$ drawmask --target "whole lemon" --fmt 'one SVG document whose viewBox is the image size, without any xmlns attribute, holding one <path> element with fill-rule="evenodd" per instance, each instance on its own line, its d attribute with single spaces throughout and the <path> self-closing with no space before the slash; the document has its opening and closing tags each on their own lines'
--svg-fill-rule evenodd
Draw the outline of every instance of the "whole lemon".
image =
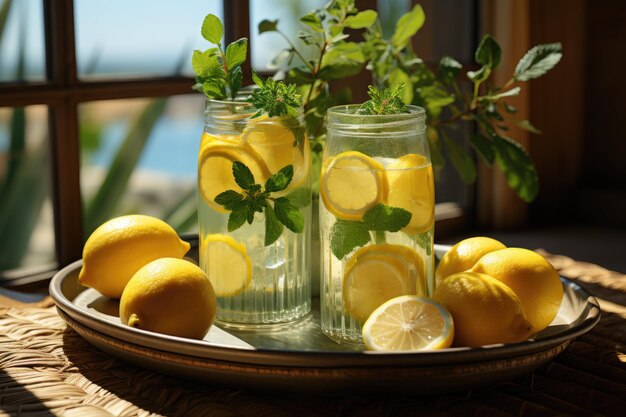
<svg viewBox="0 0 626 417">
<path fill-rule="evenodd" d="M 122 323 L 140 329 L 187 338 L 202 339 L 212 325 L 216 311 L 216 296 L 212 285 L 206 274 L 196 265 L 186 260 L 175 258 L 162 258 L 153 261 L 144 266 L 135 273 L 125 288 L 120 301 L 120 318 Z"/>
<path fill-rule="evenodd" d="M 174 229 L 165 222 L 157 218 L 144 215 L 128 215 L 112 219 L 99 226 L 90 236 L 86 242 L 83 251 L 83 263 L 78 280 L 82 285 L 96 289 L 103 295 L 113 298 L 119 298 L 131 277 L 142 267 L 153 260 L 164 257 L 171 257 L 182 258 L 189 249 L 190 244 L 181 240 Z"/>
<path fill-rule="evenodd" d="M 445 307 L 452 314 L 455 330 L 454 345 L 475 347 L 489 344 L 517 342 L 527 339 L 531 334 L 531 325 L 525 317 L 521 301 L 510 288 L 494 278 L 487 275 L 474 272 L 462 272 L 446 277 L 434 291 L 433 298 Z"/>
<path fill-rule="evenodd" d="M 475 272 L 485 273 L 501 281 L 512 289 L 521 301 L 526 315 L 533 327 L 533 332 L 538 332 L 546 328 L 557 315 L 563 295 L 563 289 L 558 272 L 544 257 L 531 250 L 519 248 L 508 248 L 491 252 L 482 257 L 471 270 Z"/>
<path fill-rule="evenodd" d="M 442 257 L 436 270 L 436 277 L 437 283 L 444 278 L 450 275 L 468 270 L 473 267 L 478 260 L 484 255 L 490 252 L 506 248 L 504 244 L 492 238 L 491 237 L 473 237 L 462 240 L 457 243 Z"/>
</svg>

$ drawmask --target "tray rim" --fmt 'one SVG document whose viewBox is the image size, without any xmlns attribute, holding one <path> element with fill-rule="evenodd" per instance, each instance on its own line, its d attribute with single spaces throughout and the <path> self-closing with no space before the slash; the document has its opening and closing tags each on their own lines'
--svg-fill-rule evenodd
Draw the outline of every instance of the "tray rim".
<svg viewBox="0 0 626 417">
<path fill-rule="evenodd" d="M 475 348 L 462 347 L 432 351 L 387 353 L 348 351 L 294 351 L 248 348 L 239 348 L 208 343 L 208 342 L 160 334 L 125 326 L 120 323 L 115 323 L 81 309 L 65 296 L 62 290 L 63 281 L 69 278 L 70 274 L 82 265 L 82 259 L 68 265 L 55 274 L 50 283 L 50 294 L 59 309 L 71 319 L 92 330 L 125 342 L 165 352 L 205 359 L 254 365 L 285 366 L 301 368 L 311 367 L 320 368 L 343 366 L 359 367 L 422 366 L 426 367 L 469 364 L 491 360 L 504 359 L 544 351 L 569 341 L 587 332 L 599 321 L 601 313 L 598 302 L 589 292 L 573 281 L 561 278 L 563 285 L 567 286 L 585 302 L 586 316 L 582 321 L 560 333 L 550 335 L 538 340 L 531 339 L 517 343 L 492 345 Z M 444 251 L 449 247 L 436 244 L 436 251 Z"/>
</svg>

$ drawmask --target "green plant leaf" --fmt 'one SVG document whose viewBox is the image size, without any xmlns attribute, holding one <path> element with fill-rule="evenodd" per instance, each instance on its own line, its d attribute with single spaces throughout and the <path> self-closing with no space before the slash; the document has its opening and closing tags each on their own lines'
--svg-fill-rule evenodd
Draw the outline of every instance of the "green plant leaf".
<svg viewBox="0 0 626 417">
<path fill-rule="evenodd" d="M 300 22 L 306 25 L 313 30 L 317 32 L 323 32 L 323 28 L 321 19 L 320 18 L 316 12 L 312 12 L 305 15 L 300 18 Z"/>
<path fill-rule="evenodd" d="M 495 153 L 494 146 L 491 140 L 479 133 L 473 133 L 469 138 L 469 142 L 486 164 L 492 165 L 495 159 Z"/>
<path fill-rule="evenodd" d="M 353 60 L 346 59 L 338 63 L 324 66 L 317 74 L 320 79 L 327 81 L 339 80 L 348 77 L 358 74 L 363 68 L 363 64 Z"/>
<path fill-rule="evenodd" d="M 476 178 L 476 168 L 475 163 L 470 154 L 461 146 L 444 134 L 443 137 L 445 143 L 451 160 L 462 181 L 468 184 L 475 182 Z"/>
<path fill-rule="evenodd" d="M 391 73 L 389 77 L 389 86 L 392 88 L 401 85 L 402 87 L 402 91 L 401 95 L 402 101 L 406 104 L 412 104 L 414 96 L 414 91 L 413 84 L 409 75 L 405 73 L 402 69 L 396 67 Z"/>
<path fill-rule="evenodd" d="M 281 235 L 284 229 L 283 225 L 276 216 L 274 210 L 268 202 L 265 207 L 265 234 L 264 245 L 268 246 L 275 242 Z"/>
<path fill-rule="evenodd" d="M 491 95 L 484 97 L 488 100 L 494 101 L 498 100 L 502 98 L 510 97 L 519 95 L 521 91 L 521 87 L 517 86 L 509 90 L 492 95 Z"/>
<path fill-rule="evenodd" d="M 486 80 L 489 76 L 491 72 L 489 68 L 486 66 L 482 66 L 479 70 L 475 71 L 469 71 L 466 73 L 468 78 L 472 81 L 475 82 L 482 82 Z"/>
<path fill-rule="evenodd" d="M 276 192 L 281 191 L 287 188 L 291 181 L 293 177 L 293 165 L 287 165 L 271 176 L 267 180 L 265 184 L 265 192 Z"/>
<path fill-rule="evenodd" d="M 310 187 L 302 187 L 295 190 L 286 196 L 286 197 L 295 207 L 300 208 L 308 207 L 311 203 L 311 195 L 312 191 Z"/>
<path fill-rule="evenodd" d="M 373 10 L 365 10 L 360 12 L 355 15 L 350 16 L 345 19 L 344 24 L 348 27 L 352 29 L 361 29 L 366 28 L 374 24 L 376 20 L 377 16 L 377 12 Z"/>
<path fill-rule="evenodd" d="M 544 44 L 536 46 L 529 50 L 519 62 L 516 67 L 514 74 L 514 79 L 518 81 L 526 81 L 540 77 L 557 65 L 562 57 L 562 47 L 560 43 L 552 43 L 550 44 Z"/>
<path fill-rule="evenodd" d="M 425 14 L 421 6 L 417 3 L 411 11 L 403 15 L 398 21 L 396 25 L 395 31 L 391 39 L 391 43 L 395 48 L 402 49 L 407 45 L 411 37 L 414 36 L 423 25 L 425 21 Z"/>
<path fill-rule="evenodd" d="M 344 258 L 348 254 L 358 247 L 367 244 L 370 240 L 370 235 L 364 223 L 360 222 L 349 221 L 338 219 L 331 228 L 331 251 L 336 258 L 340 260 Z"/>
<path fill-rule="evenodd" d="M 301 233 L 304 229 L 304 217 L 298 208 L 294 205 L 285 197 L 281 197 L 274 200 L 274 208 L 277 219 L 290 230 L 295 233 Z"/>
<path fill-rule="evenodd" d="M 234 42 L 229 44 L 226 49 L 225 54 L 227 66 L 230 69 L 236 66 L 238 66 L 244 63 L 246 59 L 247 53 L 247 46 L 248 42 L 247 38 L 241 38 Z"/>
<path fill-rule="evenodd" d="M 201 31 L 202 35 L 205 39 L 213 44 L 217 45 L 221 44 L 221 40 L 223 36 L 223 26 L 219 18 L 212 14 L 208 14 L 205 18 L 202 24 Z"/>
<path fill-rule="evenodd" d="M 428 116 L 434 119 L 438 118 L 445 107 L 455 102 L 455 96 L 451 94 L 438 83 L 433 85 L 423 87 L 416 89 L 420 99 L 417 102 L 417 104 L 425 107 L 428 113 Z"/>
<path fill-rule="evenodd" d="M 411 219 L 412 215 L 410 212 L 402 208 L 388 206 L 383 204 L 379 204 L 367 211 L 363 217 L 363 220 L 368 230 L 377 231 L 383 231 L 396 232 L 408 225 Z"/>
<path fill-rule="evenodd" d="M 488 34 L 483 36 L 475 52 L 475 58 L 476 62 L 490 69 L 497 68 L 501 60 L 501 49 L 497 42 Z"/>
<path fill-rule="evenodd" d="M 255 184 L 255 180 L 253 175 L 250 169 L 243 163 L 238 161 L 233 162 L 232 170 L 235 181 L 242 189 L 248 191 L 252 189 Z"/>
<path fill-rule="evenodd" d="M 229 232 L 233 232 L 242 226 L 246 222 L 248 218 L 249 212 L 254 216 L 254 210 L 251 210 L 249 206 L 245 205 L 242 205 L 231 211 L 228 218 L 227 229 Z"/>
<path fill-rule="evenodd" d="M 542 132 L 534 126 L 531 124 L 529 120 L 522 120 L 516 122 L 516 125 L 523 129 L 535 134 L 541 134 Z"/>
<path fill-rule="evenodd" d="M 458 74 L 462 68 L 462 66 L 459 62 L 449 56 L 445 56 L 441 58 L 439 64 L 438 75 L 439 79 L 445 83 L 449 83 L 453 81 Z"/>
<path fill-rule="evenodd" d="M 259 34 L 261 34 L 267 32 L 273 32 L 277 31 L 278 20 L 271 20 L 265 19 L 260 22 L 258 26 L 258 30 Z"/>
<path fill-rule="evenodd" d="M 237 66 L 230 71 L 230 86 L 229 84 L 230 91 L 230 95 L 232 100 L 236 99 L 238 92 L 241 87 L 243 80 L 243 75 L 242 70 L 240 66 Z"/>
<path fill-rule="evenodd" d="M 216 196 L 214 200 L 217 204 L 222 205 L 225 209 L 230 210 L 234 210 L 240 206 L 244 198 L 243 195 L 233 190 L 227 190 L 221 193 Z"/>
<path fill-rule="evenodd" d="M 496 152 L 496 160 L 505 175 L 508 185 L 517 193 L 520 198 L 526 202 L 530 202 L 535 199 L 539 191 L 538 176 L 536 170 L 532 161 L 521 145 L 511 139 L 497 135 L 493 135 L 493 141 Z"/>
</svg>

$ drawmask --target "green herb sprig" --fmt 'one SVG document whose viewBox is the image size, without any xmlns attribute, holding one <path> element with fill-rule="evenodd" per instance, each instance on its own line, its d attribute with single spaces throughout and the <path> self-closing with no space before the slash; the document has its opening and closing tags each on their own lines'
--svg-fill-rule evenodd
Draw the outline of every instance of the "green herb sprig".
<svg viewBox="0 0 626 417">
<path fill-rule="evenodd" d="M 258 111 L 251 118 L 255 118 L 266 112 L 269 117 L 288 115 L 292 117 L 297 117 L 301 105 L 300 96 L 297 92 L 295 83 L 288 85 L 281 81 L 276 81 L 271 78 L 267 78 L 264 82 L 256 73 L 252 73 L 252 79 L 259 88 L 255 89 L 251 96 L 251 102 Z"/>
<path fill-rule="evenodd" d="M 243 76 L 241 65 L 246 61 L 248 38 L 242 38 L 228 45 L 224 52 L 221 42 L 224 33 L 222 23 L 217 16 L 210 14 L 205 17 L 202 25 L 201 33 L 204 38 L 215 46 L 204 51 L 195 50 L 192 57 L 192 66 L 196 75 L 196 82 L 194 89 L 203 92 L 208 98 L 222 100 L 229 98 L 234 100 L 242 86 Z"/>
<path fill-rule="evenodd" d="M 291 202 L 288 197 L 276 197 L 272 194 L 285 190 L 291 182 L 293 177 L 293 166 L 289 164 L 267 179 L 264 185 L 257 184 L 253 174 L 247 166 L 239 161 L 234 161 L 232 169 L 234 178 L 238 186 L 242 189 L 242 193 L 232 190 L 225 191 L 215 196 L 215 202 L 230 211 L 227 227 L 229 232 L 236 230 L 246 223 L 252 224 L 256 212 L 265 213 L 265 232 L 264 245 L 268 246 L 275 242 L 283 232 L 285 227 L 295 233 L 301 233 L 304 229 L 304 217 L 297 206 Z"/>
<path fill-rule="evenodd" d="M 362 104 L 357 111 L 357 114 L 368 115 L 390 115 L 404 113 L 409 113 L 408 106 L 402 101 L 401 94 L 405 84 L 400 84 L 390 88 L 386 88 L 382 91 L 375 87 L 370 85 L 368 88 L 368 93 L 370 99 Z"/>
<path fill-rule="evenodd" d="M 388 206 L 381 203 L 368 210 L 364 215 L 361 221 L 351 221 L 338 219 L 333 225 L 331 229 L 331 251 L 337 259 L 342 259 L 356 248 L 365 245 L 371 241 L 373 232 L 375 240 L 379 243 L 384 237 L 384 231 L 397 232 L 409 224 L 412 217 L 412 213 L 402 208 L 396 207 Z"/>
</svg>

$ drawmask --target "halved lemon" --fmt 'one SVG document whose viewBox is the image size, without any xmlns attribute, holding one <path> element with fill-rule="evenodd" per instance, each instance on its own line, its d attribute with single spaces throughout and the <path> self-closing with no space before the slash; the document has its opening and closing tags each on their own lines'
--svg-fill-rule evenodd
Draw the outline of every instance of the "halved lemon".
<svg viewBox="0 0 626 417">
<path fill-rule="evenodd" d="M 423 273 L 421 258 L 408 254 L 411 249 L 400 245 L 383 244 L 366 246 L 354 253 L 348 262 L 344 274 L 342 293 L 345 311 L 356 320 L 363 323 L 375 309 L 389 299 L 406 294 L 416 294 L 418 283 L 422 281 Z M 419 284 L 420 293 L 424 292 L 423 284 Z"/>
<path fill-rule="evenodd" d="M 349 151 L 340 154 L 330 159 L 325 160 L 323 164 L 320 185 L 320 193 L 325 207 L 339 219 L 359 221 L 368 210 L 378 204 L 386 201 L 388 189 L 388 182 L 386 172 L 382 164 L 361 152 Z"/>
<path fill-rule="evenodd" d="M 198 166 L 198 182 L 200 195 L 211 208 L 221 213 L 229 212 L 213 200 L 217 195 L 227 190 L 242 191 L 235 181 L 232 170 L 233 162 L 238 161 L 246 165 L 251 171 L 257 183 L 262 184 L 269 175 L 268 169 L 258 154 L 251 148 L 245 144 L 230 143 L 221 141 L 212 141 L 201 147 Z"/>
<path fill-rule="evenodd" d="M 410 222 L 403 230 L 412 233 L 422 233 L 430 229 L 434 220 L 434 187 L 432 165 L 422 154 L 407 154 L 395 160 L 387 166 L 387 176 L 389 184 L 389 190 L 387 200 L 388 204 L 395 207 L 399 207 L 411 212 L 412 216 Z"/>
<path fill-rule="evenodd" d="M 247 252 L 245 244 L 238 242 L 230 236 L 223 234 L 209 234 L 202 241 L 200 250 L 203 252 L 206 263 L 205 267 L 208 276 L 215 290 L 216 296 L 221 297 L 227 297 L 236 295 L 242 293 L 250 284 L 252 280 L 252 262 Z"/>
<path fill-rule="evenodd" d="M 269 172 L 273 174 L 288 165 L 292 165 L 294 170 L 292 180 L 287 189 L 274 195 L 278 197 L 285 195 L 297 188 L 303 186 L 309 175 L 310 165 L 310 146 L 305 132 L 303 143 L 297 145 L 293 132 L 280 121 L 281 120 L 269 119 L 261 120 L 251 125 L 242 135 L 242 140 L 258 154 L 268 168 Z"/>
<path fill-rule="evenodd" d="M 414 351 L 440 349 L 450 347 L 454 338 L 454 326 L 452 316 L 442 305 L 428 298 L 410 295 L 406 295 L 391 299 L 380 306 L 372 313 L 364 325 L 362 330 L 363 340 L 367 348 L 374 351 Z"/>
</svg>

